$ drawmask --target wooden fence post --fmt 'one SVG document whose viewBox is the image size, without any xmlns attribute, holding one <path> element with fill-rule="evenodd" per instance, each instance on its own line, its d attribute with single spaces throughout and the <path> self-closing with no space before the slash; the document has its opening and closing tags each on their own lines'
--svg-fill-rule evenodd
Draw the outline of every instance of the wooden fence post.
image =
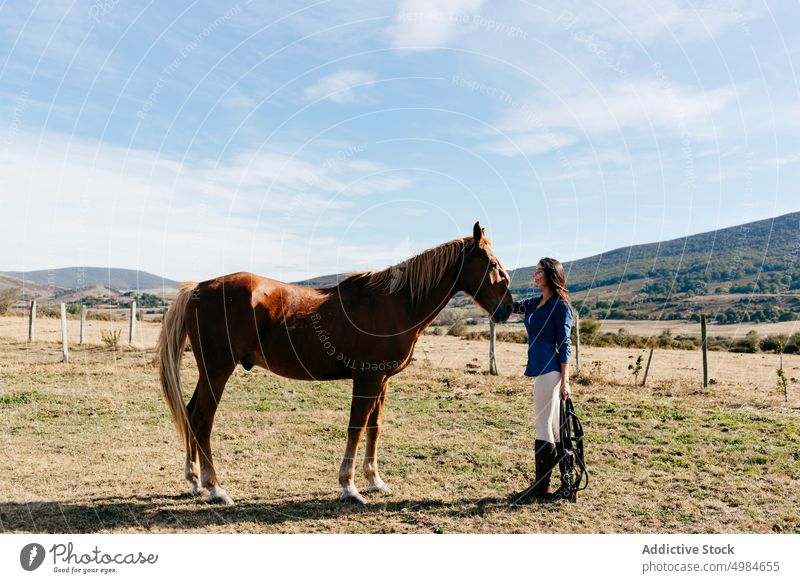
<svg viewBox="0 0 800 583">
<path fill-rule="evenodd" d="M 133 345 L 136 328 L 136 302 L 134 299 L 131 304 L 130 315 L 129 340 L 129 345 Z"/>
<path fill-rule="evenodd" d="M 37 304 L 35 299 L 30 302 L 29 324 L 28 329 L 28 341 L 32 343 L 35 339 L 35 328 L 36 312 Z"/>
<path fill-rule="evenodd" d="M 579 310 L 575 310 L 575 321 L 576 339 L 575 350 L 576 368 L 577 374 L 580 374 L 580 368 L 581 370 L 580 361 L 580 321 Z"/>
<path fill-rule="evenodd" d="M 701 326 L 701 344 L 702 348 L 703 370 L 703 385 L 706 389 L 708 385 L 708 375 L 707 352 L 707 342 L 706 319 L 704 314 L 700 314 Z"/>
<path fill-rule="evenodd" d="M 496 362 L 496 325 L 494 321 L 490 318 L 490 332 L 489 355 L 489 375 L 496 375 L 498 374 Z"/>
<path fill-rule="evenodd" d="M 62 346 L 62 355 L 64 363 L 68 363 L 69 359 L 68 347 L 67 326 L 66 310 L 66 306 L 63 302 L 60 304 L 61 320 Z"/>
<path fill-rule="evenodd" d="M 651 348 L 646 366 L 641 386 L 644 387 L 645 385 L 649 370 L 653 355 L 654 349 L 655 348 Z"/>
<path fill-rule="evenodd" d="M 79 344 L 82 345 L 85 338 L 84 333 L 86 314 L 87 310 L 85 305 L 81 305 L 80 314 L 80 325 Z"/>
</svg>

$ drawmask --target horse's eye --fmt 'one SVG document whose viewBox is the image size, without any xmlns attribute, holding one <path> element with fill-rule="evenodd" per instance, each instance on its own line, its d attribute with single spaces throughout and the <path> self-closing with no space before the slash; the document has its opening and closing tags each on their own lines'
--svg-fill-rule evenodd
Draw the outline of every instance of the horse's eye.
<svg viewBox="0 0 800 583">
<path fill-rule="evenodd" d="M 490 262 L 489 264 L 489 268 L 492 269 L 498 268 L 497 267 L 497 263 L 495 262 Z"/>
</svg>

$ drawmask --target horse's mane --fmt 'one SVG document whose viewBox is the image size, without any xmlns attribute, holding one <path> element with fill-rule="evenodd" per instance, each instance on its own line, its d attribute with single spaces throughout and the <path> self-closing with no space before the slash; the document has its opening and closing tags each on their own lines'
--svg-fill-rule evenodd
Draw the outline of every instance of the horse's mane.
<svg viewBox="0 0 800 583">
<path fill-rule="evenodd" d="M 440 281 L 446 271 L 461 257 L 463 252 L 474 242 L 473 236 L 452 240 L 432 248 L 428 249 L 401 262 L 378 271 L 368 271 L 352 273 L 342 282 L 353 282 L 361 284 L 380 293 L 389 294 L 408 289 L 410 293 L 412 304 L 416 304 L 424 296 Z M 484 236 L 485 245 L 491 245 L 491 241 Z"/>
</svg>

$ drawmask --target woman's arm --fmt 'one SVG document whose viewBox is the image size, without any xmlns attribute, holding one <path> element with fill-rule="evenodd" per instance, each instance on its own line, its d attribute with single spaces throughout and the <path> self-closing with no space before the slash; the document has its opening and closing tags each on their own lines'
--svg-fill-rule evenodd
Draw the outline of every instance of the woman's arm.
<svg viewBox="0 0 800 583">
<path fill-rule="evenodd" d="M 520 301 L 513 300 L 513 309 L 512 313 L 517 314 L 525 313 L 528 305 L 532 298 L 529 298 L 524 300 Z"/>
<path fill-rule="evenodd" d="M 556 323 L 556 349 L 558 353 L 561 366 L 561 386 L 560 391 L 562 400 L 570 397 L 569 378 L 569 357 L 571 353 L 570 339 L 573 320 L 572 312 L 569 306 L 565 302 L 559 301 L 559 317 Z"/>
</svg>

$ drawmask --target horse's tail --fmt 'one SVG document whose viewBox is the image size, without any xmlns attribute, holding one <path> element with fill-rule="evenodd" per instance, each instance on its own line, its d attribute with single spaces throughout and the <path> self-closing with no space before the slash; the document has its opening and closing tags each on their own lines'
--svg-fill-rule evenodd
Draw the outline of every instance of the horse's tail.
<svg viewBox="0 0 800 583">
<path fill-rule="evenodd" d="M 180 374 L 181 362 L 187 340 L 187 332 L 185 322 L 186 306 L 197 283 L 193 282 L 186 282 L 181 285 L 180 290 L 175 300 L 165 316 L 156 349 L 156 357 L 159 369 L 163 393 L 179 435 L 184 442 L 188 444 L 189 434 L 189 426 L 187 410 L 182 397 Z"/>
</svg>

